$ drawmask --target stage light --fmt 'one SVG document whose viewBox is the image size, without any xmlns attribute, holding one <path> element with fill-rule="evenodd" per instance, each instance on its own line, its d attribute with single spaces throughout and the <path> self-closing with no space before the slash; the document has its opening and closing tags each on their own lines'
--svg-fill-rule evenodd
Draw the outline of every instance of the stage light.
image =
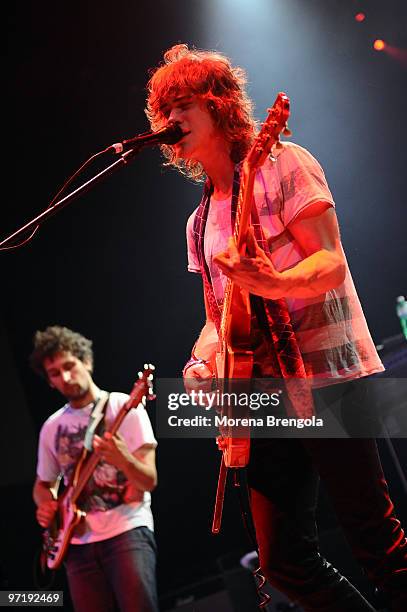
<svg viewBox="0 0 407 612">
<path fill-rule="evenodd" d="M 377 51 L 381 51 L 385 49 L 386 45 L 385 41 L 384 41 L 381 39 L 376 39 L 373 44 L 374 49 Z"/>
<path fill-rule="evenodd" d="M 364 13 L 360 12 L 355 15 L 355 20 L 358 22 L 362 22 L 366 19 L 366 15 Z"/>
</svg>

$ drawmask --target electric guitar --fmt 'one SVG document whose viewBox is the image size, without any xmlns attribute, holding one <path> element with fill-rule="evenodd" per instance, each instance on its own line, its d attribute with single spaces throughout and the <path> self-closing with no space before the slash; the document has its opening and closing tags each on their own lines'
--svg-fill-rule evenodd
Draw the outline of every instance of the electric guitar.
<svg viewBox="0 0 407 612">
<path fill-rule="evenodd" d="M 75 529 L 86 515 L 84 511 L 80 509 L 80 497 L 100 460 L 99 456 L 92 452 L 87 451 L 84 446 L 81 455 L 75 466 L 72 477 L 69 484 L 58 499 L 58 489 L 62 478 L 61 474 L 57 479 L 55 485 L 50 489 L 54 499 L 58 501 L 58 508 L 52 523 L 43 533 L 43 548 L 41 556 L 41 565 L 44 571 L 46 566 L 50 569 L 57 569 L 64 559 L 71 539 Z M 147 400 L 154 399 L 152 384 L 154 367 L 150 364 L 144 366 L 144 371 L 139 373 L 139 378 L 135 383 L 127 401 L 120 410 L 110 427 L 107 431 L 114 436 L 129 411 L 140 404 L 145 405 Z"/>
<path fill-rule="evenodd" d="M 229 381 L 234 379 L 251 380 L 253 367 L 253 351 L 250 343 L 251 321 L 250 293 L 242 289 L 228 278 L 225 290 L 220 326 L 218 333 L 219 338 L 215 360 L 215 371 L 219 387 L 231 390 Z M 273 146 L 279 143 L 280 132 L 290 135 L 287 125 L 289 114 L 289 99 L 286 94 L 279 92 L 272 108 L 268 109 L 268 115 L 243 162 L 240 183 L 236 215 L 233 234 L 238 251 L 241 256 L 246 255 L 246 243 L 253 201 L 253 192 L 256 170 L 263 165 Z M 238 437 L 233 437 L 233 428 L 225 428 L 217 439 L 218 448 L 222 453 L 222 457 L 212 530 L 213 534 L 219 532 L 227 472 L 227 468 L 242 468 L 248 464 L 250 452 L 250 435 L 242 436 L 241 429 Z M 233 407 L 229 412 L 233 417 Z"/>
</svg>

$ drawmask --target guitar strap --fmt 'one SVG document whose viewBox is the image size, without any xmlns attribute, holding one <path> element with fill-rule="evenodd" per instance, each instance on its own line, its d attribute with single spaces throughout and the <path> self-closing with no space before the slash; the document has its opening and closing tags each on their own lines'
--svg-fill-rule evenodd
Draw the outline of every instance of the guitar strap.
<svg viewBox="0 0 407 612">
<path fill-rule="evenodd" d="M 93 448 L 93 438 L 98 429 L 98 427 L 103 421 L 109 397 L 109 393 L 102 391 L 100 397 L 94 402 L 94 407 L 90 416 L 88 425 L 87 429 L 85 433 L 84 442 L 84 447 L 87 451 L 92 452 Z"/>
<path fill-rule="evenodd" d="M 204 241 L 205 231 L 211 195 L 213 190 L 212 185 L 208 177 L 205 183 L 202 198 L 195 215 L 193 227 L 193 232 L 196 250 L 203 280 L 205 294 L 211 317 L 214 322 L 217 329 L 219 330 L 221 318 L 221 313 L 212 288 L 209 269 L 205 258 L 204 249 Z"/>
<path fill-rule="evenodd" d="M 272 377 L 284 379 L 287 392 L 287 412 L 297 417 L 310 418 L 314 413 L 314 406 L 311 389 L 306 373 L 304 364 L 292 326 L 286 300 L 282 298 L 277 300 L 270 300 L 251 295 L 251 300 L 258 324 L 267 342 L 267 348 L 273 367 Z M 209 270 L 205 259 L 204 246 L 204 238 L 212 188 L 209 180 L 206 180 L 203 196 L 195 217 L 193 229 L 197 254 L 203 279 L 206 297 L 212 318 L 218 330 L 220 326 L 221 312 L 212 287 Z M 270 256 L 270 251 L 261 226 L 256 206 L 253 198 L 252 222 L 256 239 L 262 249 Z M 233 228 L 235 222 L 240 185 L 240 171 L 241 165 L 237 165 L 234 172 L 231 209 L 231 220 Z"/>
</svg>

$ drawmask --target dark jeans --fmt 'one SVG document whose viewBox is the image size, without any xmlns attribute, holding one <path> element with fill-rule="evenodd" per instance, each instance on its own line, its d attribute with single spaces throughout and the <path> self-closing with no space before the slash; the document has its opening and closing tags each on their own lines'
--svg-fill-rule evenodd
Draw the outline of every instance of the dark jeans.
<svg viewBox="0 0 407 612">
<path fill-rule="evenodd" d="M 156 547 L 153 533 L 146 527 L 139 527 L 103 541 L 79 545 L 70 545 L 66 561 L 66 566 L 71 596 L 76 612 L 110 612 L 118 608 L 122 612 L 157 612 L 158 608 L 155 577 Z"/>
<path fill-rule="evenodd" d="M 343 576 L 319 554 L 317 529 L 315 519 L 318 491 L 319 475 L 323 480 L 334 505 L 339 522 L 344 530 L 355 557 L 365 569 L 371 580 L 388 594 L 392 612 L 407 611 L 407 544 L 399 522 L 395 516 L 380 462 L 375 441 L 371 439 L 253 439 L 248 473 L 252 509 L 259 549 L 262 570 L 269 582 L 293 600 L 299 602 L 305 611 L 334 612 L 350 612 L 374 610 Z M 349 392 L 356 388 L 356 395 L 360 395 L 361 385 L 356 383 L 337 385 L 345 391 L 343 400 L 352 404 Z M 332 394 L 332 390 L 317 391 L 319 404 Z"/>
</svg>

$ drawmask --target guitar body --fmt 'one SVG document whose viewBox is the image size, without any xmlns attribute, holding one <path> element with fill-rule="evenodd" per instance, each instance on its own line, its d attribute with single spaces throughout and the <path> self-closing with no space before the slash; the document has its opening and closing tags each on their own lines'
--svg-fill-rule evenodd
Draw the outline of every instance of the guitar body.
<svg viewBox="0 0 407 612">
<path fill-rule="evenodd" d="M 249 296 L 236 285 L 232 285 L 231 290 L 232 294 L 227 324 L 227 336 L 219 341 L 215 361 L 215 367 L 218 389 L 222 394 L 236 392 L 236 381 L 238 381 L 238 393 L 244 391 L 249 392 L 248 386 L 252 376 L 253 364 L 253 352 L 250 345 L 250 322 L 251 318 Z M 226 467 L 238 468 L 246 466 L 249 462 L 250 448 L 250 437 L 249 432 L 243 432 L 241 427 L 238 427 L 239 435 L 234 437 L 233 427 L 230 427 L 226 434 L 218 437 L 217 442 L 219 448 L 223 453 L 223 457 Z M 229 417 L 236 417 L 236 410 L 228 406 L 228 410 L 223 410 L 223 414 Z"/>
<path fill-rule="evenodd" d="M 55 570 L 59 568 L 63 561 L 75 529 L 84 517 L 86 513 L 79 509 L 72 501 L 72 487 L 68 487 L 58 501 L 58 510 L 50 527 L 43 533 L 44 541 L 43 545 L 46 556 L 46 563 L 48 568 Z"/>
<path fill-rule="evenodd" d="M 218 390 L 223 394 L 236 392 L 238 386 L 238 392 L 242 393 L 246 385 L 248 394 L 253 365 L 253 355 L 252 351 L 235 351 L 228 345 L 224 353 L 218 353 L 216 357 L 217 363 L 217 372 L 232 372 L 233 379 L 226 376 L 221 379 L 218 377 Z M 217 438 L 218 447 L 223 453 L 223 457 L 226 467 L 239 468 L 244 467 L 249 463 L 250 449 L 250 433 L 247 429 L 244 432 L 241 426 L 235 428 L 232 426 L 227 428 L 227 432 Z M 222 414 L 232 418 L 236 417 L 236 409 L 228 406 L 228 410 L 222 410 Z M 234 428 L 239 433 L 234 435 Z M 240 382 L 236 384 L 236 379 L 240 379 Z"/>
<path fill-rule="evenodd" d="M 215 361 L 217 378 L 221 381 L 225 379 L 240 378 L 250 378 L 252 371 L 253 352 L 251 348 L 250 340 L 251 326 L 251 313 L 249 295 L 246 291 L 241 290 L 238 286 L 228 283 L 230 286 L 230 300 L 227 314 L 222 318 L 225 318 L 225 334 L 220 334 Z"/>
</svg>

